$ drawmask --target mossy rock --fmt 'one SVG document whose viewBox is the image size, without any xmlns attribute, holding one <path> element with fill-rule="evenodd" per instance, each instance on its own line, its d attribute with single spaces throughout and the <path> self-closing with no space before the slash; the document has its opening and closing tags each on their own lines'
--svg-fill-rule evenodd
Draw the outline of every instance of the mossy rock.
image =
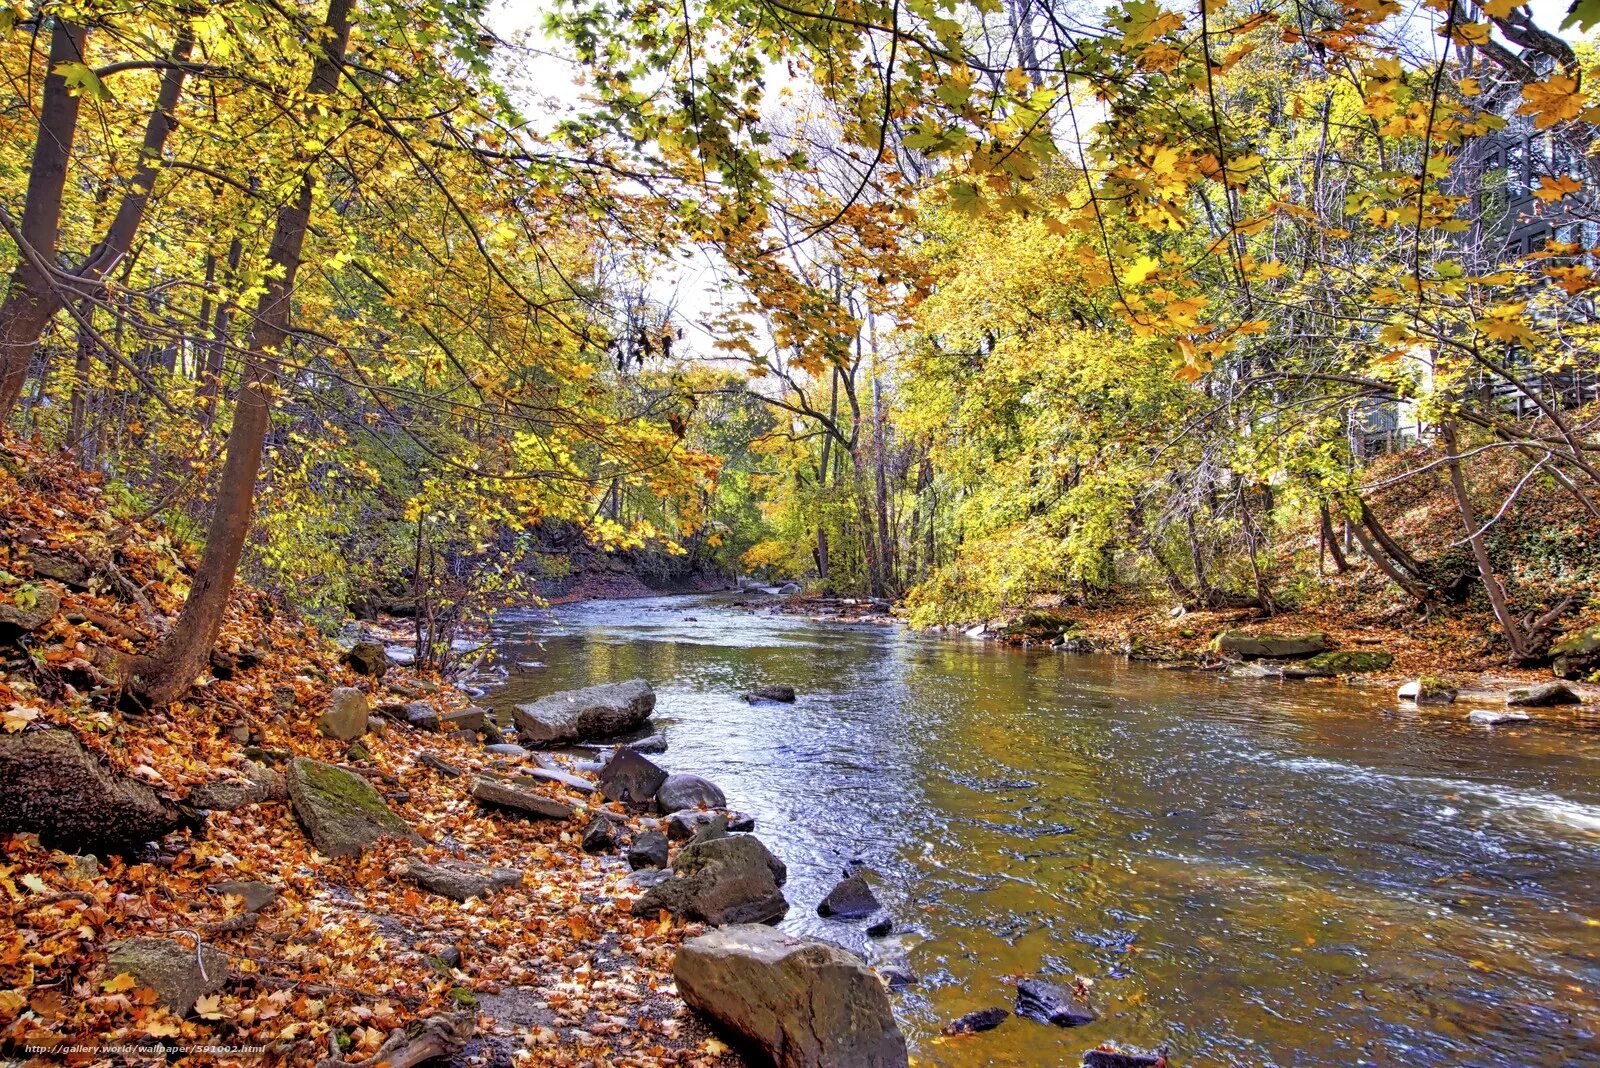
<svg viewBox="0 0 1600 1068">
<path fill-rule="evenodd" d="M 1291 635 L 1254 635 L 1241 631 L 1223 631 L 1212 640 L 1211 647 L 1215 652 L 1247 659 L 1296 659 L 1315 655 L 1330 649 L 1330 643 L 1323 633 L 1314 633 Z"/>
<path fill-rule="evenodd" d="M 1596 625 L 1565 638 L 1551 648 L 1552 670 L 1557 677 L 1573 680 L 1583 679 L 1600 670 L 1600 625 Z"/>
<path fill-rule="evenodd" d="M 1000 635 L 1003 640 L 1043 642 L 1055 642 L 1077 627 L 1077 621 L 1059 613 L 1046 610 L 1031 610 L 1024 613 L 1014 622 L 1002 628 Z"/>
<path fill-rule="evenodd" d="M 344 769 L 303 757 L 297 757 L 290 761 L 286 777 L 289 794 L 297 815 L 319 851 L 331 857 L 355 856 L 382 837 L 419 838 L 406 822 L 390 810 L 382 797 L 365 779 Z"/>
<path fill-rule="evenodd" d="M 1304 662 L 1306 667 L 1335 674 L 1351 674 L 1382 671 L 1392 666 L 1395 658 L 1392 654 L 1380 651 L 1329 651 L 1313 656 Z"/>
</svg>

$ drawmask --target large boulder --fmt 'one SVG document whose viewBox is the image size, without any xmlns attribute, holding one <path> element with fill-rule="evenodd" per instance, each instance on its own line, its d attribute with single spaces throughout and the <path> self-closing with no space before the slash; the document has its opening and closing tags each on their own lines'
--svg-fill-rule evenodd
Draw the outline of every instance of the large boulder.
<svg viewBox="0 0 1600 1068">
<path fill-rule="evenodd" d="M 114 852 L 161 838 L 184 827 L 197 825 L 199 816 L 157 795 L 149 786 L 108 770 L 95 755 L 85 750 L 75 734 L 65 729 L 50 728 L 0 734 L 0 833 L 33 832 L 49 845 L 89 852 Z"/>
<path fill-rule="evenodd" d="M 1388 652 L 1373 650 L 1344 650 L 1319 653 L 1304 661 L 1302 666 L 1310 671 L 1335 675 L 1364 673 L 1387 670 L 1393 664 L 1394 656 Z"/>
<path fill-rule="evenodd" d="M 664 779 L 654 797 L 660 812 L 669 814 L 687 809 L 713 809 L 725 807 L 727 802 L 723 791 L 710 781 L 692 774 L 674 773 Z"/>
<path fill-rule="evenodd" d="M 1572 688 L 1564 683 L 1557 682 L 1537 685 L 1525 688 L 1514 689 L 1507 695 L 1505 703 L 1513 707 L 1548 707 L 1580 704 L 1583 700 Z"/>
<path fill-rule="evenodd" d="M 778 1068 L 904 1068 L 908 1063 L 907 1049 L 882 983 L 853 954 L 831 943 L 789 935 L 760 925 L 737 925 L 702 935 L 681 946 L 673 968 L 677 989 L 687 1003 L 739 1039 L 761 1048 Z"/>
<path fill-rule="evenodd" d="M 360 737 L 366 733 L 368 728 L 370 709 L 366 696 L 362 691 L 353 687 L 336 687 L 331 691 L 329 708 L 322 713 L 318 720 L 319 731 L 328 737 L 348 742 Z"/>
<path fill-rule="evenodd" d="M 290 760 L 285 777 L 291 802 L 299 819 L 319 851 L 330 857 L 357 856 L 370 845 L 385 837 L 418 839 L 407 823 L 390 810 L 384 800 L 366 779 L 338 767 L 303 757 Z"/>
<path fill-rule="evenodd" d="M 618 750 L 598 773 L 597 780 L 602 794 L 608 799 L 626 804 L 642 806 L 650 803 L 664 783 L 669 781 L 668 774 L 646 757 L 631 749 L 625 747 Z"/>
<path fill-rule="evenodd" d="M 674 877 L 650 888 L 634 903 L 633 913 L 640 916 L 652 916 L 663 910 L 677 916 L 718 926 L 746 923 L 777 923 L 789 909 L 780 888 L 787 875 L 786 867 L 754 835 L 738 834 L 694 840 L 681 848 L 672 863 Z"/>
<path fill-rule="evenodd" d="M 179 1016 L 188 1015 L 199 997 L 219 991 L 226 983 L 229 973 L 229 959 L 221 952 L 202 944 L 198 950 L 170 939 L 150 937 L 137 937 L 113 944 L 108 948 L 107 971 L 109 977 L 127 973 L 141 986 L 153 989 L 163 1004 Z"/>
<path fill-rule="evenodd" d="M 1246 659 L 1293 659 L 1311 656 L 1328 650 L 1330 645 L 1325 635 L 1320 633 L 1297 635 L 1253 635 L 1239 631 L 1224 631 L 1216 636 L 1211 647 L 1217 652 Z"/>
<path fill-rule="evenodd" d="M 25 592 L 13 590 L 10 600 L 0 601 L 0 638 L 14 636 L 19 633 L 32 631 L 43 627 L 60 611 L 61 603 L 59 596 L 51 590 L 33 587 Z"/>
<path fill-rule="evenodd" d="M 1551 647 L 1552 671 L 1558 677 L 1571 680 L 1581 680 L 1600 670 L 1600 625 L 1595 625 L 1568 637 Z"/>
<path fill-rule="evenodd" d="M 555 693 L 528 704 L 518 706 L 512 711 L 520 742 L 541 744 L 601 738 L 637 729 L 649 719 L 655 705 L 655 693 L 643 678 Z"/>
</svg>

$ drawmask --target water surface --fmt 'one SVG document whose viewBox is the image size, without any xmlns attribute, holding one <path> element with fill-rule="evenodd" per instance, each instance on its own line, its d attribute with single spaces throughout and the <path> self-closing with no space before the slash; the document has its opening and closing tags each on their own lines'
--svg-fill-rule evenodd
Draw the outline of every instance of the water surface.
<svg viewBox="0 0 1600 1068">
<path fill-rule="evenodd" d="M 1176 1065 L 1575 1065 L 1600 1063 L 1600 726 L 1486 728 L 1464 724 L 1465 709 L 1400 711 L 1386 693 L 1349 687 L 1223 680 L 1105 657 L 1007 649 L 976 641 L 741 613 L 706 597 L 564 606 L 555 616 L 507 615 L 496 625 L 495 648 L 510 677 L 487 698 L 499 710 L 558 689 L 643 676 L 658 688 L 657 724 L 671 744 L 658 763 L 716 780 L 790 869 L 788 928 L 908 963 L 918 982 L 896 996 L 896 1010 L 921 1065 L 1077 1065 L 1082 1051 L 1104 1041 L 1169 1048 Z M 941 1024 L 972 1009 L 1013 1003 L 1008 979 L 1035 974 L 1091 980 L 1101 1020 L 1069 1031 L 1014 1018 L 989 1034 L 941 1040 Z M 864 859 L 901 932 L 887 940 L 865 940 L 858 924 L 818 918 L 815 905 L 852 859 Z M 748 705 L 737 695 L 760 683 L 791 683 L 802 693 L 797 705 Z"/>
</svg>

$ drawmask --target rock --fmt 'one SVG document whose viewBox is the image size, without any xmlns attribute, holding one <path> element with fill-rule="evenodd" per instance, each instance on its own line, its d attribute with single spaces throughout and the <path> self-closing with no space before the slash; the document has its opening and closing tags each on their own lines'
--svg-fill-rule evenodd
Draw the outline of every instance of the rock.
<svg viewBox="0 0 1600 1068">
<path fill-rule="evenodd" d="M 561 820 L 570 819 L 576 810 L 570 805 L 550 797 L 518 788 L 492 779 L 481 777 L 474 782 L 470 792 L 473 797 L 483 803 L 520 812 L 526 815 L 542 818 Z"/>
<path fill-rule="evenodd" d="M 1551 646 L 1552 670 L 1557 677 L 1570 680 L 1581 680 L 1600 670 L 1600 625 L 1594 625 Z"/>
<path fill-rule="evenodd" d="M 1419 704 L 1447 704 L 1455 702 L 1457 689 L 1445 680 L 1432 676 L 1424 676 L 1419 679 L 1402 684 L 1397 691 L 1397 697 L 1401 700 Z"/>
<path fill-rule="evenodd" d="M 648 721 L 655 705 L 655 694 L 644 679 L 635 680 L 552 694 L 532 703 L 518 706 L 512 711 L 520 740 L 539 744 L 600 738 L 635 730 Z"/>
<path fill-rule="evenodd" d="M 889 935 L 894 929 L 893 918 L 885 914 L 866 925 L 865 932 L 868 937 L 879 938 Z"/>
<path fill-rule="evenodd" d="M 750 703 L 770 702 L 791 703 L 797 701 L 797 694 L 794 686 L 782 685 L 762 685 L 756 687 L 744 695 L 744 699 Z"/>
<path fill-rule="evenodd" d="M 644 756 L 631 749 L 623 748 L 618 750 L 599 772 L 597 778 L 600 791 L 607 799 L 640 806 L 650 803 L 664 783 L 670 781 L 667 773 Z"/>
<path fill-rule="evenodd" d="M 392 812 L 377 791 L 363 778 L 343 769 L 303 757 L 296 757 L 290 761 L 286 777 L 289 796 L 299 819 L 319 851 L 330 857 L 357 856 L 369 845 L 385 837 L 417 839 L 415 832 L 398 816 Z"/>
<path fill-rule="evenodd" d="M 906 1045 L 893 1016 L 886 990 L 853 954 L 820 940 L 791 936 L 760 925 L 739 925 L 704 934 L 683 944 L 673 967 L 676 986 L 687 1003 L 728 1031 L 763 1050 L 778 1068 L 904 1068 L 908 1063 Z"/>
<path fill-rule="evenodd" d="M 635 870 L 648 867 L 665 868 L 668 863 L 668 841 L 665 835 L 658 831 L 647 831 L 635 836 L 627 851 L 627 859 L 631 868 Z"/>
<path fill-rule="evenodd" d="M 139 936 L 109 946 L 106 969 L 109 977 L 127 973 L 141 985 L 155 990 L 162 1003 L 179 1016 L 188 1015 L 199 997 L 220 991 L 226 982 L 229 972 L 228 958 L 219 951 L 203 945 L 199 950 L 170 939 Z"/>
<path fill-rule="evenodd" d="M 318 729 L 326 736 L 348 742 L 366 733 L 370 710 L 365 693 L 352 687 L 335 687 L 330 694 L 330 707 L 319 716 Z"/>
<path fill-rule="evenodd" d="M 419 762 L 447 777 L 452 778 L 459 777 L 462 773 L 461 769 L 429 752 L 423 752 L 419 758 Z"/>
<path fill-rule="evenodd" d="M 996 1007 L 969 1012 L 946 1025 L 942 1030 L 942 1034 L 949 1036 L 987 1031 L 996 1028 L 1011 1015 L 1009 1011 L 1003 1008 Z"/>
<path fill-rule="evenodd" d="M 617 825 L 612 821 L 603 817 L 597 817 L 585 827 L 581 842 L 583 850 L 589 853 L 604 853 L 613 851 L 618 846 L 618 836 Z"/>
<path fill-rule="evenodd" d="M 1293 659 L 1311 656 L 1323 652 L 1330 647 L 1325 634 L 1315 633 L 1300 635 L 1252 635 L 1237 631 L 1224 631 L 1216 636 L 1211 644 L 1213 650 L 1222 654 L 1249 659 Z"/>
<path fill-rule="evenodd" d="M 634 915 L 653 916 L 663 909 L 669 913 L 717 926 L 740 923 L 776 923 L 788 911 L 788 903 L 779 889 L 787 875 L 785 866 L 753 835 L 740 834 L 692 842 L 682 847 L 672 862 L 673 878 L 649 889 L 633 904 Z"/>
<path fill-rule="evenodd" d="M 46 625 L 60 611 L 61 603 L 59 596 L 51 590 L 35 587 L 24 592 L 17 590 L 11 591 L 11 600 L 0 603 L 0 638 L 36 630 Z"/>
<path fill-rule="evenodd" d="M 1257 662 L 1242 664 L 1236 664 L 1229 667 L 1224 673 L 1224 677 L 1231 680 L 1256 680 L 1281 678 L 1284 674 L 1284 668 L 1278 665 Z"/>
<path fill-rule="evenodd" d="M 755 820 L 750 815 L 724 810 L 705 810 L 687 809 L 668 814 L 663 822 L 669 840 L 676 841 L 688 840 L 703 828 L 707 827 L 719 816 L 726 817 L 725 831 L 746 832 L 754 830 Z"/>
<path fill-rule="evenodd" d="M 1513 710 L 1496 710 L 1476 709 L 1469 712 L 1467 718 L 1472 723 L 1483 725 L 1497 725 L 1512 722 L 1528 722 L 1531 718 L 1527 713 Z"/>
<path fill-rule="evenodd" d="M 647 890 L 662 883 L 672 880 L 673 876 L 670 870 L 657 868 L 644 868 L 632 871 L 625 881 L 640 890 Z"/>
<path fill-rule="evenodd" d="M 1546 707 L 1581 704 L 1582 698 L 1569 686 L 1560 682 L 1542 684 L 1531 687 L 1512 690 L 1506 697 L 1506 705 L 1516 707 Z"/>
<path fill-rule="evenodd" d="M 1167 1062 L 1165 1054 L 1161 1052 L 1148 1052 L 1131 1048 L 1110 1048 L 1102 1047 L 1084 1052 L 1082 1063 L 1083 1068 L 1165 1068 Z"/>
<path fill-rule="evenodd" d="M 196 808 L 215 811 L 229 811 L 265 801 L 281 801 L 287 798 L 287 784 L 282 773 L 255 763 L 247 763 L 243 770 L 243 778 L 222 780 L 204 784 L 192 789 L 187 802 Z"/>
<path fill-rule="evenodd" d="M 852 874 L 835 885 L 817 906 L 817 913 L 821 916 L 848 919 L 863 918 L 880 910 L 882 906 L 861 874 Z"/>
<path fill-rule="evenodd" d="M 635 741 L 623 743 L 623 747 L 638 753 L 649 754 L 659 754 L 667 751 L 669 745 L 664 735 L 656 734 Z"/>
<path fill-rule="evenodd" d="M 1392 654 L 1380 651 L 1330 651 L 1317 654 L 1304 661 L 1303 666 L 1308 669 L 1331 674 L 1351 674 L 1383 671 L 1392 666 L 1394 659 Z"/>
<path fill-rule="evenodd" d="M 520 775 L 539 780 L 557 783 L 580 793 L 593 793 L 597 788 L 594 782 L 586 778 L 568 772 L 560 768 L 535 767 L 523 770 Z"/>
<path fill-rule="evenodd" d="M 261 881 L 237 881 L 231 880 L 214 884 L 208 889 L 217 894 L 238 896 L 243 898 L 247 912 L 258 912 L 277 899 L 279 891 L 275 886 Z"/>
<path fill-rule="evenodd" d="M 357 739 L 348 746 L 345 755 L 346 763 L 359 763 L 370 762 L 373 758 L 373 754 L 362 740 Z"/>
<path fill-rule="evenodd" d="M 530 756 L 530 751 L 519 745 L 508 743 L 499 743 L 486 746 L 485 751 L 492 754 L 512 757 L 522 759 Z"/>
<path fill-rule="evenodd" d="M 199 821 L 192 812 L 160 797 L 145 784 L 109 771 L 95 755 L 85 750 L 75 734 L 65 729 L 47 728 L 0 734 L 0 835 L 18 832 L 36 832 L 47 845 L 73 850 L 116 852 L 160 838 Z"/>
<path fill-rule="evenodd" d="M 247 746 L 241 750 L 242 755 L 252 761 L 265 765 L 285 763 L 294 755 L 287 750 L 262 748 L 256 746 Z"/>
<path fill-rule="evenodd" d="M 655 801 L 660 812 L 668 814 L 687 809 L 709 808 L 724 808 L 727 802 L 723 791 L 710 781 L 692 774 L 676 773 L 666 777 L 655 794 Z"/>
<path fill-rule="evenodd" d="M 777 595 L 786 596 L 796 595 L 802 592 L 802 588 L 797 583 L 789 582 L 778 587 L 775 591 Z"/>
<path fill-rule="evenodd" d="M 1099 1017 L 1089 1003 L 1085 992 L 1039 979 L 1025 979 L 1018 982 L 1015 1010 L 1016 1015 L 1059 1026 L 1075 1026 L 1091 1022 Z"/>
<path fill-rule="evenodd" d="M 364 639 L 356 641 L 340 660 L 354 669 L 357 673 L 376 678 L 380 678 L 392 664 L 384 644 L 374 639 Z"/>
<path fill-rule="evenodd" d="M 468 864 L 450 861 L 434 864 L 411 860 L 404 871 L 406 878 L 433 893 L 458 901 L 487 897 L 496 890 L 521 885 L 523 874 L 515 869 L 493 867 L 478 867 Z"/>
<path fill-rule="evenodd" d="M 486 718 L 482 726 L 477 729 L 477 733 L 485 746 L 500 744 L 505 744 L 505 737 L 498 725 L 493 719 Z"/>
<path fill-rule="evenodd" d="M 416 701 L 405 705 L 403 712 L 405 722 L 413 728 L 432 731 L 440 729 L 441 717 L 435 708 L 426 702 Z"/>
<path fill-rule="evenodd" d="M 34 577 L 55 580 L 75 589 L 87 589 L 92 572 L 88 565 L 67 555 L 38 549 L 30 549 L 23 560 L 32 567 Z"/>
<path fill-rule="evenodd" d="M 439 728 L 446 731 L 467 730 L 482 732 L 488 722 L 488 710 L 474 705 L 437 714 Z"/>
</svg>

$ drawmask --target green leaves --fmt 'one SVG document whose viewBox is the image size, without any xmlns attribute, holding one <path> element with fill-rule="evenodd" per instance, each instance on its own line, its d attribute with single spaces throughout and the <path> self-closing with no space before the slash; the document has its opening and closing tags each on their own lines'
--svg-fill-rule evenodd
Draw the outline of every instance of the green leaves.
<svg viewBox="0 0 1600 1068">
<path fill-rule="evenodd" d="M 70 62 L 59 65 L 53 72 L 63 78 L 71 90 L 75 93 L 103 103 L 111 101 L 112 96 L 96 72 L 81 62 Z"/>
<path fill-rule="evenodd" d="M 1561 28 L 1565 30 L 1574 27 L 1586 31 L 1600 22 L 1600 0 L 1573 0 L 1566 18 L 1563 22 Z"/>
</svg>

